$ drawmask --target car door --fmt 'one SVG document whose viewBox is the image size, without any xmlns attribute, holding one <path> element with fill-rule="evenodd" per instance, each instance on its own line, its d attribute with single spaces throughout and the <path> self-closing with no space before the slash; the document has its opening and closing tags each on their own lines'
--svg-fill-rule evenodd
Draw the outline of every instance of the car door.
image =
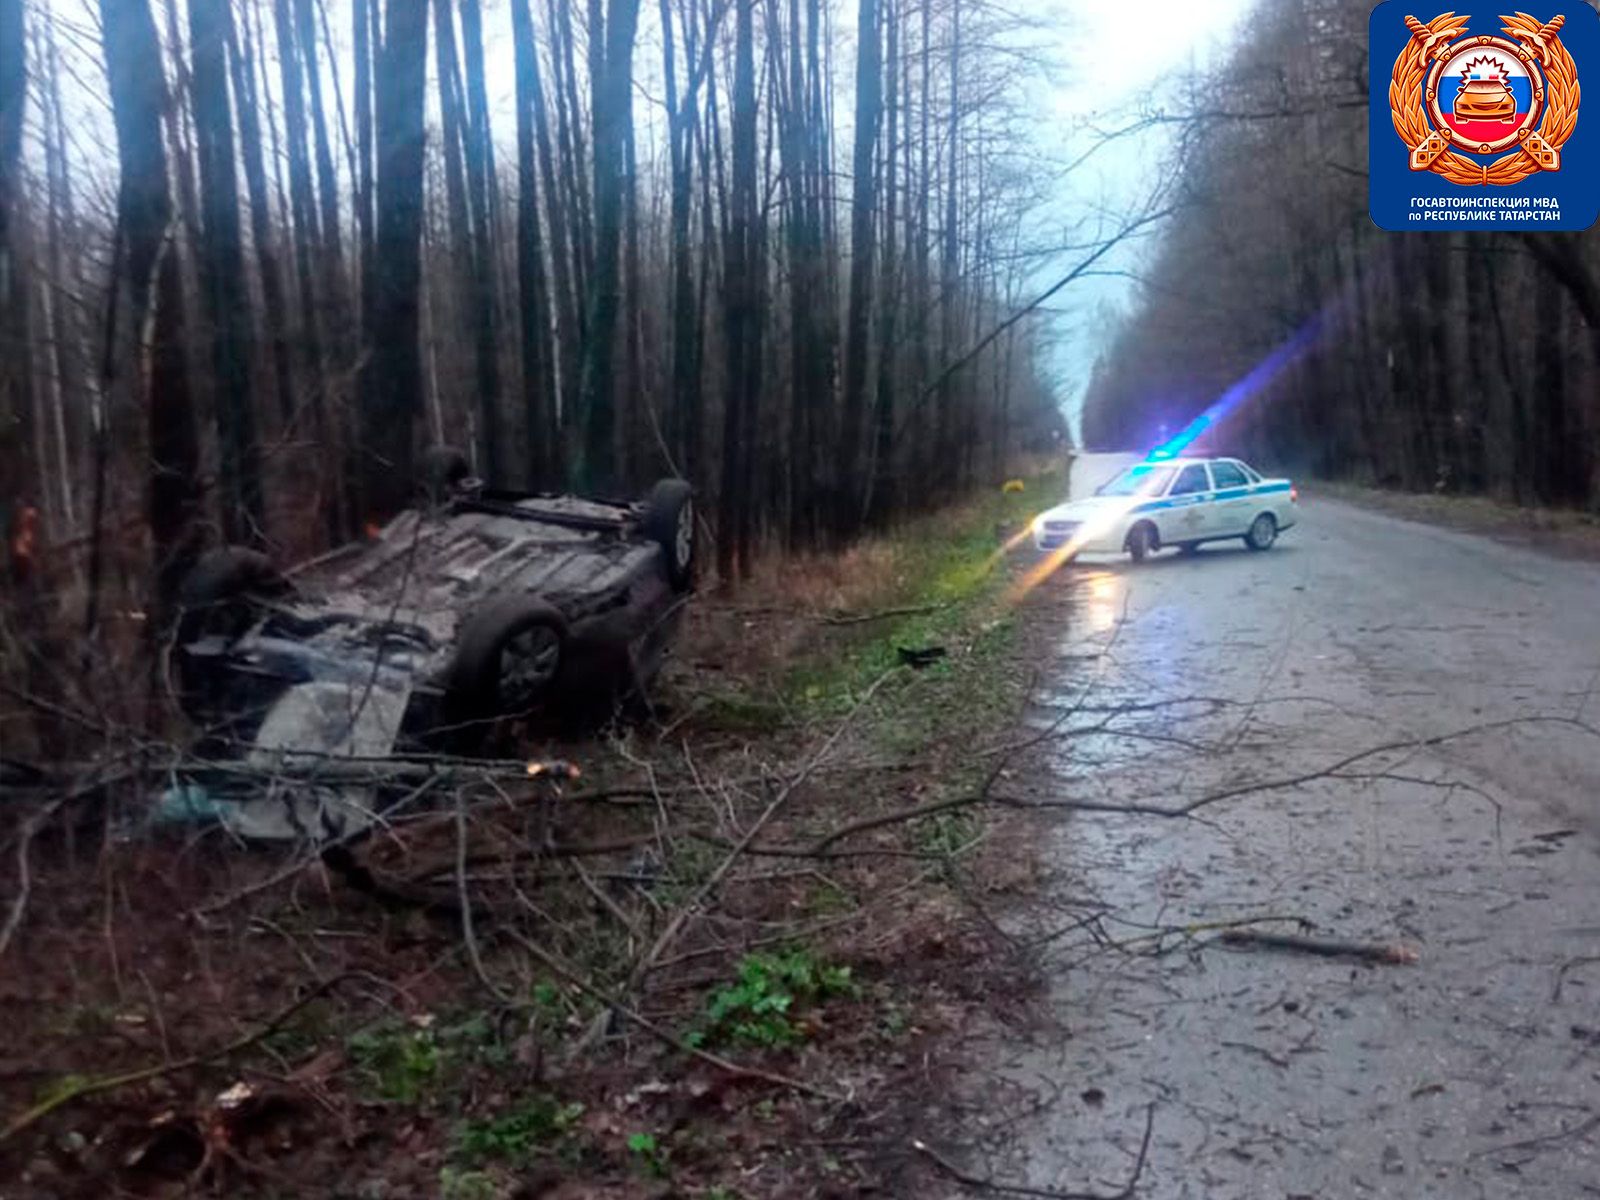
<svg viewBox="0 0 1600 1200">
<path fill-rule="evenodd" d="M 1165 503 L 1159 512 L 1157 524 L 1162 544 L 1172 545 L 1213 536 L 1210 532 L 1213 488 L 1207 466 L 1203 463 L 1191 463 L 1182 467 L 1168 490 Z"/>
<path fill-rule="evenodd" d="M 1243 535 L 1254 516 L 1251 498 L 1252 484 L 1242 465 L 1231 461 L 1223 460 L 1210 464 L 1214 491 L 1211 528 L 1214 536 Z"/>
</svg>

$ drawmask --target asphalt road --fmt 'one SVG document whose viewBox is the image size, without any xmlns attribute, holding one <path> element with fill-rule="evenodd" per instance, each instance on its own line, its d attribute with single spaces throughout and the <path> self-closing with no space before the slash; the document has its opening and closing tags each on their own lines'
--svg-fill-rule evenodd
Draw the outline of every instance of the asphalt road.
<svg viewBox="0 0 1600 1200">
<path fill-rule="evenodd" d="M 1032 599 L 1035 614 L 1058 597 L 1072 602 L 1036 727 L 1057 723 L 1035 797 L 1171 806 L 1202 802 L 1189 819 L 1076 812 L 1059 823 L 1037 912 L 1017 935 L 1044 937 L 1053 1026 L 1026 1045 L 998 1046 L 999 1074 L 1044 1098 L 1039 1113 L 1009 1127 L 994 1172 L 1045 1189 L 1116 1191 L 1134 1169 L 1148 1105 L 1155 1125 L 1138 1197 L 1580 1197 L 1600 1189 L 1600 568 L 1315 498 L 1305 499 L 1303 523 L 1263 555 L 1231 544 L 1133 566 L 1125 560 L 1073 564 Z M 1402 945 L 1417 952 L 1415 965 L 1378 965 L 1215 943 L 1216 925 L 1275 916 L 1308 921 L 1318 936 Z"/>
</svg>

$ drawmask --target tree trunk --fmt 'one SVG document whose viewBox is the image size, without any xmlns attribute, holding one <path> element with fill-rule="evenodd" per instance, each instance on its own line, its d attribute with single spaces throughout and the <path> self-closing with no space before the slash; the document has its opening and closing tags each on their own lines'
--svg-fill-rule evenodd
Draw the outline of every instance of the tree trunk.
<svg viewBox="0 0 1600 1200">
<path fill-rule="evenodd" d="M 735 0 L 736 14 L 734 75 L 731 102 L 732 176 L 724 256 L 724 315 L 727 367 L 717 548 L 719 578 L 723 588 L 731 588 L 740 574 L 748 571 L 751 517 L 744 458 L 752 452 L 746 438 L 754 431 L 752 418 L 760 370 L 760 285 L 756 279 L 761 268 L 755 253 L 757 229 L 757 120 L 753 44 L 753 0 Z"/>
<path fill-rule="evenodd" d="M 621 305 L 621 241 L 626 189 L 633 187 L 625 162 L 625 148 L 631 133 L 632 59 L 640 0 L 612 0 L 605 25 L 602 69 L 593 83 L 594 107 L 593 153 L 595 222 L 595 251 L 589 319 L 584 345 L 581 394 L 584 428 L 582 455 L 577 465 L 577 486 L 586 490 L 611 490 L 616 484 L 616 412 L 615 379 L 616 334 Z M 600 49 L 591 45 L 591 65 L 600 62 Z M 590 0 L 593 11 L 601 0 Z"/>
<path fill-rule="evenodd" d="M 835 539 L 844 539 L 858 528 L 865 496 L 861 466 L 865 418 L 874 269 L 877 196 L 875 179 L 877 140 L 882 114 L 882 71 L 877 0 L 860 0 L 857 24 L 858 47 L 852 202 L 851 261 L 840 436 L 835 455 L 842 479 L 834 525 Z"/>
<path fill-rule="evenodd" d="M 294 392 L 286 323 L 283 276 L 277 249 L 263 156 L 264 143 L 260 127 L 258 97 L 252 66 L 256 51 L 247 27 L 242 38 L 238 29 L 230 28 L 230 59 L 235 107 L 238 113 L 241 149 L 250 203 L 251 233 L 261 285 L 266 331 L 270 345 L 278 420 L 282 428 L 288 428 L 294 417 Z"/>
<path fill-rule="evenodd" d="M 470 308 L 474 325 L 477 388 L 480 410 L 484 415 L 495 414 L 498 428 L 501 399 L 501 383 L 497 332 L 499 321 L 494 250 L 498 237 L 498 210 L 493 145 L 486 88 L 480 0 L 462 0 L 461 9 L 466 81 L 467 122 L 465 148 L 473 232 Z"/>
<path fill-rule="evenodd" d="M 274 26 L 277 40 L 290 193 L 295 265 L 299 294 L 300 326 L 304 379 L 308 380 L 313 436 L 321 443 L 328 436 L 325 397 L 327 370 L 323 355 L 323 313 L 318 303 L 317 278 L 318 248 L 321 242 L 307 143 L 306 119 L 300 57 L 287 0 L 274 0 Z"/>
<path fill-rule="evenodd" d="M 479 318 L 473 204 L 470 200 L 465 155 L 469 132 L 461 65 L 457 49 L 451 0 L 431 0 L 435 21 L 436 74 L 443 133 L 442 155 L 445 173 L 450 262 L 455 266 L 444 285 L 453 294 L 448 314 L 456 321 L 440 319 L 435 322 L 446 330 L 451 340 L 475 344 Z M 489 480 L 503 482 L 507 477 L 505 439 L 497 399 L 477 386 L 472 397 L 476 408 L 479 473 Z M 458 410 L 462 397 L 452 392 L 450 408 Z"/>
<path fill-rule="evenodd" d="M 123 393 L 147 412 L 150 464 L 148 511 L 154 554 L 155 599 L 153 628 L 165 631 L 175 613 L 178 587 L 198 549 L 199 445 L 186 361 L 179 265 L 169 242 L 173 214 L 161 120 L 169 102 L 164 74 L 148 67 L 161 59 L 161 46 L 147 0 L 100 0 L 106 68 L 120 163 L 118 215 L 122 273 L 120 283 L 126 297 L 125 343 L 137 356 L 147 327 L 153 328 L 147 364 L 134 358 Z M 107 417 L 102 416 L 96 436 L 105 438 Z M 108 346 L 108 363 L 123 358 Z"/>
<path fill-rule="evenodd" d="M 895 500 L 893 449 L 896 384 L 900 367 L 898 340 L 899 336 L 900 282 L 897 276 L 898 154 L 900 55 L 898 0 L 888 0 L 884 9 L 887 66 L 886 147 L 883 158 L 885 211 L 882 239 L 883 255 L 878 380 L 871 447 L 861 517 L 881 527 Z"/>
<path fill-rule="evenodd" d="M 374 342 L 363 375 L 361 421 L 362 509 L 365 520 L 386 520 L 406 506 L 414 481 L 413 425 L 421 406 L 421 363 L 419 341 L 420 252 L 423 215 L 427 14 L 425 5 L 409 0 L 389 0 L 382 48 L 376 74 L 376 193 L 377 223 L 372 302 Z"/>
<path fill-rule="evenodd" d="M 331 344 L 335 347 L 337 362 L 341 369 L 348 365 L 350 340 L 347 292 L 339 215 L 339 183 L 334 167 L 322 89 L 322 75 L 317 51 L 318 41 L 311 0 L 293 0 L 296 29 L 310 100 L 309 115 L 314 144 L 318 183 L 321 264 Z"/>
<path fill-rule="evenodd" d="M 959 336 L 960 256 L 959 230 L 960 144 L 961 0 L 951 0 L 952 39 L 949 64 L 948 125 L 946 147 L 945 210 L 941 264 L 940 304 L 941 321 L 940 360 L 952 363 L 960 349 L 955 345 Z M 957 410 L 961 400 L 957 387 L 958 372 L 947 372 L 941 385 L 938 410 L 934 478 L 940 482 L 939 495 L 949 496 L 952 484 L 959 488 L 962 482 L 957 466 L 960 448 L 955 434 L 962 415 Z"/>
<path fill-rule="evenodd" d="M 266 527 L 252 384 L 252 354 L 235 162 L 235 148 L 225 56 L 233 35 L 229 0 L 189 0 L 193 109 L 199 163 L 204 240 L 200 248 L 200 271 L 208 321 L 215 396 L 213 406 L 219 444 L 222 527 L 226 539 L 237 544 L 263 541 Z"/>
<path fill-rule="evenodd" d="M 511 0 L 516 77 L 518 172 L 518 271 L 520 292 L 519 323 L 525 416 L 528 428 L 530 467 L 535 486 L 554 486 L 559 482 L 562 457 L 551 364 L 549 309 L 540 226 L 535 155 L 536 127 L 535 103 L 539 87 L 537 53 L 528 0 Z"/>
<path fill-rule="evenodd" d="M 27 94 L 27 76 L 23 0 L 0 0 L 0 535 L 6 536 L 7 555 L 0 556 L 14 582 L 31 571 L 33 556 L 19 532 L 27 510 L 37 503 L 32 464 L 33 429 L 32 363 L 28 348 L 29 299 L 26 275 L 20 261 L 19 208 L 21 151 Z"/>
<path fill-rule="evenodd" d="M 356 130 L 357 171 L 353 184 L 358 247 L 358 267 L 361 284 L 359 314 L 359 344 L 367 345 L 372 333 L 371 289 L 369 285 L 373 278 L 376 222 L 374 208 L 373 65 L 380 40 L 375 0 L 351 0 L 353 17 L 353 100 Z"/>
</svg>

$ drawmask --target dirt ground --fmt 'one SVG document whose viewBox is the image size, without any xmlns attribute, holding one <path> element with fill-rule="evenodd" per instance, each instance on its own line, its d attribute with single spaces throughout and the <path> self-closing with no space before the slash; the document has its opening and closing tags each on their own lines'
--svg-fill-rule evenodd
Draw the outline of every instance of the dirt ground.
<svg viewBox="0 0 1600 1200">
<path fill-rule="evenodd" d="M 487 1200 L 517 1196 L 836 1196 L 903 1191 L 939 1174 L 912 1143 L 960 1136 L 961 1111 L 923 1112 L 921 1097 L 950 1092 L 974 1026 L 1027 1021 L 1039 982 L 994 916 L 1033 893 L 1032 822 L 962 804 L 915 820 L 902 816 L 999 783 L 1049 625 L 1019 620 L 1006 602 L 999 543 L 1028 498 L 986 501 L 840 558 L 775 567 L 731 599 L 702 595 L 651 719 L 574 743 L 511 730 L 524 759 L 575 761 L 579 779 L 529 778 L 519 762 L 442 770 L 436 795 L 339 857 L 234 845 L 218 829 L 151 832 L 139 822 L 172 747 L 128 746 L 41 810 L 16 807 L 0 838 L 7 867 L 28 860 L 25 909 L 0 971 L 0 1200 L 205 1194 Z M 158 760 L 133 772 L 127 756 Z"/>
<path fill-rule="evenodd" d="M 952 1158 L 966 1174 L 1056 1193 L 1149 1197 L 1573 1197 L 1600 1193 L 1600 729 L 1594 698 L 1600 667 L 1600 567 L 1526 546 L 1411 521 L 1331 500 L 1308 487 L 1301 524 L 1266 555 L 1226 545 L 1133 567 L 1121 561 L 1079 562 L 1046 585 L 1077 617 L 1048 657 L 1046 697 L 1033 712 L 1038 754 L 1006 789 L 1018 802 L 1063 806 L 1043 842 L 1039 903 L 1010 913 L 1005 925 L 1049 979 L 1041 1023 L 1025 1036 L 1001 1032 L 984 1046 L 962 1094 L 1010 1096 L 1000 1129 L 976 1129 Z M 1280 933 L 1364 954 L 1334 957 L 1233 937 Z"/>
</svg>

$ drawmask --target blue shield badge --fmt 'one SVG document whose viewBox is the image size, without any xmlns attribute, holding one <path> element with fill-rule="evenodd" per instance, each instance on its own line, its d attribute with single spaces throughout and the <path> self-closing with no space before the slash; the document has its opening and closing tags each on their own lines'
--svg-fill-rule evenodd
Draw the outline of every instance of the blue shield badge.
<svg viewBox="0 0 1600 1200">
<path fill-rule="evenodd" d="M 1433 14 L 1416 8 L 1416 0 L 1388 0 L 1374 8 L 1369 27 L 1370 65 L 1369 195 L 1372 220 L 1389 231 L 1508 230 L 1587 230 L 1600 214 L 1600 111 L 1585 121 L 1580 114 L 1581 80 L 1591 62 L 1600 81 L 1600 14 L 1580 0 L 1546 0 L 1537 12 L 1500 15 L 1501 4 Z"/>
</svg>

